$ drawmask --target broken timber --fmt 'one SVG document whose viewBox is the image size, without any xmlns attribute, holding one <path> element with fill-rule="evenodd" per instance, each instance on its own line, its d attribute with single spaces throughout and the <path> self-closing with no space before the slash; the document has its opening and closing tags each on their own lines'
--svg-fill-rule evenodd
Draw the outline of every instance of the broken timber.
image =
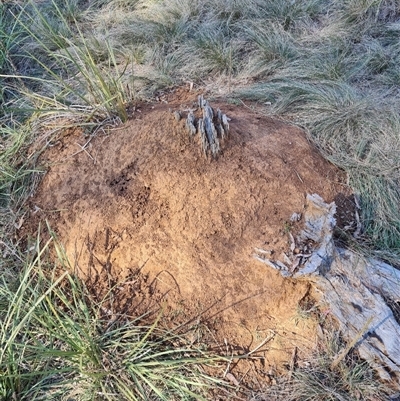
<svg viewBox="0 0 400 401">
<path fill-rule="evenodd" d="M 192 110 L 189 111 L 186 121 L 186 129 L 190 137 L 195 136 L 197 132 L 199 132 L 201 147 L 206 157 L 209 153 L 215 159 L 221 150 L 220 141 L 229 136 L 229 118 L 218 109 L 215 111 L 210 105 L 208 101 L 204 99 L 203 95 L 199 95 L 197 105 L 201 112 L 201 116 L 197 120 Z"/>
<path fill-rule="evenodd" d="M 336 223 L 334 216 L 337 206 L 333 203 L 327 204 L 316 194 L 307 196 L 307 207 L 304 218 L 304 229 L 296 239 L 291 237 L 292 243 L 291 250 L 306 241 L 311 241 L 315 247 L 306 255 L 301 251 L 301 264 L 292 251 L 292 260 L 288 257 L 283 262 L 266 259 L 267 251 L 256 249 L 256 259 L 280 271 L 283 276 L 309 280 L 313 286 L 322 296 L 322 302 L 327 305 L 339 324 L 340 330 L 348 343 L 358 339 L 354 346 L 362 357 L 377 371 L 382 379 L 387 380 L 400 388 L 400 326 L 387 302 L 400 305 L 400 271 L 389 265 L 374 259 L 367 259 L 351 251 L 336 247 L 332 237 L 333 229 Z"/>
</svg>

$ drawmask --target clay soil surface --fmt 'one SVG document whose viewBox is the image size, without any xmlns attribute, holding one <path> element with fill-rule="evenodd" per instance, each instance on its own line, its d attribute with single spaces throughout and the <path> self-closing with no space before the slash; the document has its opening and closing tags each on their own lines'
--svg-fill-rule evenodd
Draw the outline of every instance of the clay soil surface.
<svg viewBox="0 0 400 401">
<path fill-rule="evenodd" d="M 83 277 L 100 297 L 106 292 L 110 284 L 115 286 L 116 308 L 112 313 L 142 313 L 145 309 L 163 305 L 170 322 L 181 323 L 190 318 L 199 324 L 198 336 L 218 347 L 223 353 L 251 351 L 266 339 L 270 338 L 260 349 L 251 371 L 239 368 L 233 371 L 238 380 L 265 382 L 276 372 L 282 371 L 289 362 L 295 345 L 302 352 L 315 344 L 315 323 L 313 319 L 302 319 L 298 309 L 309 297 L 307 284 L 284 279 L 278 273 L 253 258 L 254 248 L 261 248 L 278 255 L 287 250 L 289 242 L 288 232 L 293 229 L 290 219 L 293 213 L 303 213 L 306 193 L 318 193 L 327 203 L 338 199 L 338 215 L 343 226 L 352 221 L 352 208 L 347 201 L 349 192 L 344 183 L 343 173 L 323 159 L 318 152 L 307 140 L 302 130 L 261 115 L 245 107 L 218 100 L 210 101 L 213 107 L 218 107 L 231 118 L 229 138 L 222 142 L 222 152 L 217 159 L 206 158 L 201 151 L 198 138 L 190 139 L 186 131 L 184 119 L 178 122 L 172 113 L 180 109 L 184 117 L 199 93 L 180 90 L 166 95 L 161 101 L 138 105 L 126 124 L 91 138 L 76 130 L 63 132 L 42 155 L 41 163 L 49 169 L 31 203 L 31 228 L 47 219 L 65 248 L 71 267 Z"/>
</svg>

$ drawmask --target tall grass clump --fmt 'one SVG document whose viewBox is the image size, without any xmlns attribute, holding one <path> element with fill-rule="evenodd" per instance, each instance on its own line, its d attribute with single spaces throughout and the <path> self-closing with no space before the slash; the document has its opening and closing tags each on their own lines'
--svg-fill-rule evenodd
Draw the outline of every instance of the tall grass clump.
<svg viewBox="0 0 400 401">
<path fill-rule="evenodd" d="M 32 136 L 28 126 L 19 124 L 15 121 L 14 124 L 4 125 L 0 128 L 0 270 L 4 273 L 6 266 L 14 266 L 16 260 L 20 261 L 21 257 L 15 256 L 19 253 L 18 246 L 20 239 L 16 234 L 18 229 L 20 229 L 25 220 L 27 199 L 31 196 L 40 176 L 40 171 L 26 153 L 32 138 Z"/>
<path fill-rule="evenodd" d="M 237 60 L 236 54 L 239 50 L 237 45 L 231 39 L 228 34 L 222 27 L 218 26 L 216 27 L 210 26 L 204 29 L 193 42 L 193 48 L 199 53 L 201 62 L 203 65 L 203 71 L 206 73 L 216 73 L 214 72 L 224 73 L 229 76 L 232 75 L 237 66 L 236 64 Z"/>
<path fill-rule="evenodd" d="M 15 19 L 12 14 L 16 9 L 17 7 L 10 3 L 0 3 L 0 120 L 6 125 L 8 117 L 7 105 L 15 99 L 17 92 L 12 84 L 12 79 L 8 79 L 5 75 L 9 74 L 11 75 L 17 73 L 17 69 L 14 63 L 12 56 L 18 52 L 23 40 L 23 33 L 21 28 Z"/>
<path fill-rule="evenodd" d="M 206 399 L 207 390 L 220 384 L 218 380 L 206 375 L 201 366 L 214 363 L 219 359 L 211 357 L 195 346 L 187 344 L 178 334 L 160 329 L 156 318 L 150 326 L 142 325 L 143 315 L 129 320 L 121 316 L 111 320 L 105 308 L 106 300 L 95 301 L 81 282 L 66 270 L 64 254 L 57 245 L 53 251 L 58 257 L 54 265 L 46 262 L 51 240 L 43 245 L 38 238 L 31 250 L 31 255 L 20 273 L 15 276 L 2 275 L 0 283 L 0 314 L 2 322 L 0 329 L 0 396 L 2 400 L 55 400 L 64 399 L 87 400 L 183 400 Z"/>
<path fill-rule="evenodd" d="M 10 203 L 9 197 L 11 193 L 15 201 L 20 196 L 20 192 L 24 190 L 24 185 L 18 184 L 23 180 L 25 176 L 29 175 L 31 172 L 22 159 L 20 159 L 20 154 L 21 148 L 26 146 L 29 139 L 29 132 L 23 127 L 6 127 L 0 128 L 0 132 L 2 141 L 2 151 L 0 155 L 0 205 L 3 207 L 7 207 Z"/>
<path fill-rule="evenodd" d="M 76 9 L 77 5 L 68 2 L 62 7 L 54 1 L 41 3 L 29 2 L 17 11 L 10 11 L 16 22 L 24 34 L 24 40 L 20 52 L 17 56 L 20 66 L 19 71 L 11 75 L 3 74 L 3 78 L 18 79 L 26 84 L 20 90 L 20 95 L 28 100 L 31 105 L 32 112 L 43 111 L 43 106 L 38 106 L 42 101 L 46 112 L 52 109 L 57 113 L 59 104 L 70 106 L 73 112 L 74 108 L 85 106 L 90 119 L 93 115 L 106 117 L 118 116 L 124 122 L 127 118 L 126 107 L 134 95 L 134 78 L 132 72 L 127 76 L 126 72 L 130 65 L 129 59 L 121 57 L 117 54 L 116 48 L 109 41 L 107 37 L 103 37 L 101 49 L 95 46 L 96 42 L 90 32 L 83 32 L 75 17 L 78 13 Z"/>
<path fill-rule="evenodd" d="M 253 56 L 253 67 L 255 76 L 261 77 L 275 72 L 284 66 L 286 62 L 296 59 L 298 55 L 298 49 L 292 36 L 289 32 L 285 31 L 282 25 L 274 23 L 271 23 L 266 26 L 259 24 L 254 24 L 250 25 L 246 32 L 250 41 L 256 45 L 257 50 Z"/>
</svg>

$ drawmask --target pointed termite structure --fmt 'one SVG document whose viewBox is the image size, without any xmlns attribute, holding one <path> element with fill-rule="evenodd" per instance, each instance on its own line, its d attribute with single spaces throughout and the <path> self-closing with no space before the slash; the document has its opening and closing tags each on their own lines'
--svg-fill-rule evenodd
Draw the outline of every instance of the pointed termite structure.
<svg viewBox="0 0 400 401">
<path fill-rule="evenodd" d="M 229 118 L 218 108 L 216 112 L 211 106 L 208 100 L 204 99 L 204 95 L 199 95 L 195 108 L 189 110 L 186 121 L 186 130 L 191 138 L 195 136 L 198 131 L 199 134 L 201 147 L 203 152 L 206 157 L 210 154 L 215 160 L 221 150 L 220 141 L 228 137 L 229 131 Z M 178 116 L 182 116 L 180 112 L 173 113 L 178 121 Z M 196 118 L 195 112 L 198 114 Z"/>
</svg>

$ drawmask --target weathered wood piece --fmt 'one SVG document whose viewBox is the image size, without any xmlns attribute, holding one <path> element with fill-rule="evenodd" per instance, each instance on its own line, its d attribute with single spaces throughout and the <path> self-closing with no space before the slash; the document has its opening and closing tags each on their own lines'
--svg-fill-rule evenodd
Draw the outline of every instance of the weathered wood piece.
<svg viewBox="0 0 400 401">
<path fill-rule="evenodd" d="M 198 98 L 198 105 L 200 109 L 203 109 L 205 105 L 206 102 L 203 96 L 204 95 L 199 95 Z"/>
<path fill-rule="evenodd" d="M 226 135 L 225 134 L 225 130 L 222 124 L 223 124 L 223 115 L 220 109 L 218 107 L 216 114 L 216 120 L 215 125 L 217 132 L 218 137 L 224 139 Z"/>
<path fill-rule="evenodd" d="M 400 301 L 400 271 L 389 265 L 374 259 L 367 259 L 352 251 L 339 248 L 335 246 L 332 236 L 333 229 L 336 223 L 334 216 L 336 208 L 335 203 L 327 204 L 316 194 L 307 196 L 307 206 L 304 218 L 304 228 L 301 233 L 294 241 L 299 245 L 310 240 L 314 245 L 311 255 L 294 268 L 278 260 L 272 261 L 268 259 L 257 249 L 256 259 L 279 271 L 286 277 L 296 278 L 309 280 L 322 297 L 321 301 L 329 306 L 331 312 L 338 322 L 343 336 L 349 343 L 356 338 L 361 338 L 354 344 L 361 357 L 374 367 L 382 378 L 396 384 L 400 389 L 400 326 L 387 302 L 389 300 L 394 303 Z"/>
<path fill-rule="evenodd" d="M 194 136 L 196 134 L 195 119 L 193 112 L 189 112 L 188 115 L 186 122 L 186 126 L 188 133 L 190 136 Z"/>
<path fill-rule="evenodd" d="M 210 105 L 206 102 L 203 109 L 203 117 L 205 130 L 207 137 L 209 145 L 210 150 L 213 157 L 215 158 L 220 150 L 219 142 L 218 138 L 217 131 L 214 124 L 214 114 L 213 110 Z"/>
<path fill-rule="evenodd" d="M 201 144 L 202 149 L 205 155 L 206 156 L 207 156 L 208 148 L 209 148 L 209 144 L 206 133 L 204 125 L 204 121 L 201 117 L 198 121 L 198 129 L 200 134 Z"/>
<path fill-rule="evenodd" d="M 182 117 L 181 113 L 179 112 L 181 111 L 176 111 L 172 114 L 174 114 L 174 117 L 176 121 L 180 121 Z"/>
<path fill-rule="evenodd" d="M 227 137 L 229 134 L 229 122 L 228 122 L 229 120 L 227 116 L 225 115 L 227 114 L 222 114 L 222 123 L 225 134 Z"/>
<path fill-rule="evenodd" d="M 215 113 L 208 100 L 204 99 L 204 95 L 198 95 L 197 104 L 194 108 L 189 109 L 188 115 L 186 121 L 186 129 L 191 138 L 199 131 L 201 147 L 206 157 L 209 153 L 214 158 L 216 158 L 221 150 L 220 143 L 220 139 L 223 139 L 227 137 L 229 132 L 229 118 L 218 109 Z M 179 121 L 182 115 L 178 110 L 174 114 L 175 119 Z M 201 117 L 197 114 L 197 122 L 195 114 L 199 108 L 201 112 Z"/>
</svg>

